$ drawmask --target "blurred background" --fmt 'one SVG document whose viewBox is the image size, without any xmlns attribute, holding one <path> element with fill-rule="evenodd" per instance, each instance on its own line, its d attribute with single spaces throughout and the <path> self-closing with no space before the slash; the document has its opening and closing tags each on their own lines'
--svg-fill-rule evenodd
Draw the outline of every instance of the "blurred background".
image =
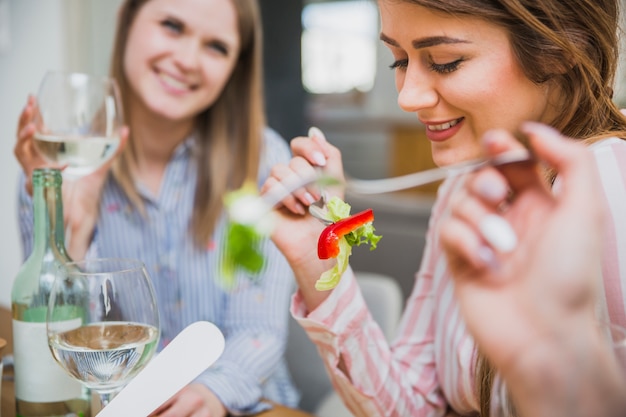
<svg viewBox="0 0 626 417">
<path fill-rule="evenodd" d="M 286 139 L 305 134 L 310 126 L 315 125 L 324 131 L 328 139 L 342 150 L 347 174 L 361 178 L 376 178 L 405 173 L 432 167 L 429 146 L 415 115 L 403 113 L 397 106 L 390 54 L 378 39 L 378 16 L 374 0 L 259 0 L 262 8 L 265 36 L 265 77 L 269 124 Z M 9 307 L 11 286 L 22 259 L 17 223 L 16 199 L 19 168 L 13 154 L 18 115 L 25 104 L 28 94 L 36 94 L 39 81 L 48 69 L 63 69 L 103 74 L 107 73 L 116 13 L 121 0 L 0 0 L 0 231 L 0 305 Z M 349 198 L 355 210 L 373 206 L 376 216 L 375 225 L 384 238 L 375 252 L 356 250 L 352 258 L 354 269 L 385 273 L 399 280 L 404 295 L 408 296 L 420 259 L 423 237 L 435 188 L 431 186 L 402 193 L 366 198 Z M 624 106 L 626 75 L 620 70 L 616 87 L 616 100 Z"/>
</svg>

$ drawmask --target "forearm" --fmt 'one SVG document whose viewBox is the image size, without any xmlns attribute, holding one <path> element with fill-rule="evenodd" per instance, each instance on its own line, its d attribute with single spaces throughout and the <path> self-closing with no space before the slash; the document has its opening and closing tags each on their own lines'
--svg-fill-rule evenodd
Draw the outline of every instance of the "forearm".
<svg viewBox="0 0 626 417">
<path fill-rule="evenodd" d="M 405 415 L 443 415 L 446 405 L 439 391 L 432 350 L 427 346 L 402 346 L 391 350 L 382 331 L 369 314 L 352 273 L 348 271 L 326 301 L 309 314 L 306 310 L 301 293 L 295 295 L 291 312 L 305 330 L 320 352 L 328 373 L 339 393 L 357 416 L 375 415 L 400 416 Z M 414 339 L 408 338 L 407 343 Z"/>
<path fill-rule="evenodd" d="M 615 360 L 610 347 L 597 337 L 590 324 L 585 331 L 585 325 L 571 327 L 571 334 L 551 340 L 543 345 L 528 350 L 505 375 L 514 400 L 522 416 L 579 417 L 597 416 L 614 417 L 626 415 L 626 398 L 623 394 L 626 390 L 622 368 Z"/>
</svg>

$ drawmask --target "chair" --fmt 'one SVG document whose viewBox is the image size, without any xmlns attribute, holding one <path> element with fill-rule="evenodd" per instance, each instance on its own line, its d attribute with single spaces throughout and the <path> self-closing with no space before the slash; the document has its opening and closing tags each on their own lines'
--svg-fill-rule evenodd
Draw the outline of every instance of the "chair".
<svg viewBox="0 0 626 417">
<path fill-rule="evenodd" d="M 350 417 L 351 414 L 334 391 L 316 347 L 310 340 L 302 328 L 294 319 L 290 317 L 288 342 L 286 352 L 286 357 L 293 379 L 301 394 L 300 408 L 319 417 Z M 380 326 L 389 341 L 394 336 L 401 314 L 403 306 L 403 298 L 401 288 L 396 280 L 386 275 L 368 272 L 355 272 L 361 291 L 373 317 Z"/>
</svg>

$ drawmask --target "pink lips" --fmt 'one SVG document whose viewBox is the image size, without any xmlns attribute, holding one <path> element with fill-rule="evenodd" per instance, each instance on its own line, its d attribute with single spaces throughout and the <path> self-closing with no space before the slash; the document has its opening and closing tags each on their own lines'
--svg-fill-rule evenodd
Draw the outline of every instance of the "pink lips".
<svg viewBox="0 0 626 417">
<path fill-rule="evenodd" d="M 457 124 L 447 129 L 441 130 L 431 130 L 427 128 L 425 129 L 426 137 L 430 140 L 434 142 L 442 142 L 448 140 L 458 132 L 463 124 L 464 120 L 460 120 Z M 431 123 L 423 123 L 427 126 L 432 125 L 438 125 L 443 123 L 435 123 L 429 122 Z"/>
<path fill-rule="evenodd" d="M 161 74 L 165 74 L 168 76 L 165 72 L 157 71 L 156 74 L 158 80 L 161 85 L 168 93 L 176 95 L 182 95 L 187 93 L 191 90 L 188 88 L 184 88 L 181 86 L 177 86 L 176 84 L 163 79 Z M 175 77 L 169 76 L 170 79 L 175 80 Z"/>
</svg>

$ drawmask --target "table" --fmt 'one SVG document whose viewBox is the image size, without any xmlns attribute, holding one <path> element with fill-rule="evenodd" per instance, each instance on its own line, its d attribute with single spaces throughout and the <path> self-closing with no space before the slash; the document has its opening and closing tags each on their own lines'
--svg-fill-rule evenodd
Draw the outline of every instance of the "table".
<svg viewBox="0 0 626 417">
<path fill-rule="evenodd" d="M 14 390 L 13 382 L 8 380 L 2 380 L 2 391 L 0 407 L 1 415 L 3 417 L 15 417 Z M 12 369 L 9 367 L 5 367 L 3 377 L 12 377 Z"/>
<path fill-rule="evenodd" d="M 15 417 L 14 386 L 12 380 L 3 380 L 2 383 L 1 412 L 1 417 Z M 303 411 L 293 409 L 281 406 L 275 406 L 274 409 L 260 413 L 251 417 L 315 417 L 310 414 Z M 5 369 L 4 375 L 12 376 L 12 369 Z"/>
</svg>

